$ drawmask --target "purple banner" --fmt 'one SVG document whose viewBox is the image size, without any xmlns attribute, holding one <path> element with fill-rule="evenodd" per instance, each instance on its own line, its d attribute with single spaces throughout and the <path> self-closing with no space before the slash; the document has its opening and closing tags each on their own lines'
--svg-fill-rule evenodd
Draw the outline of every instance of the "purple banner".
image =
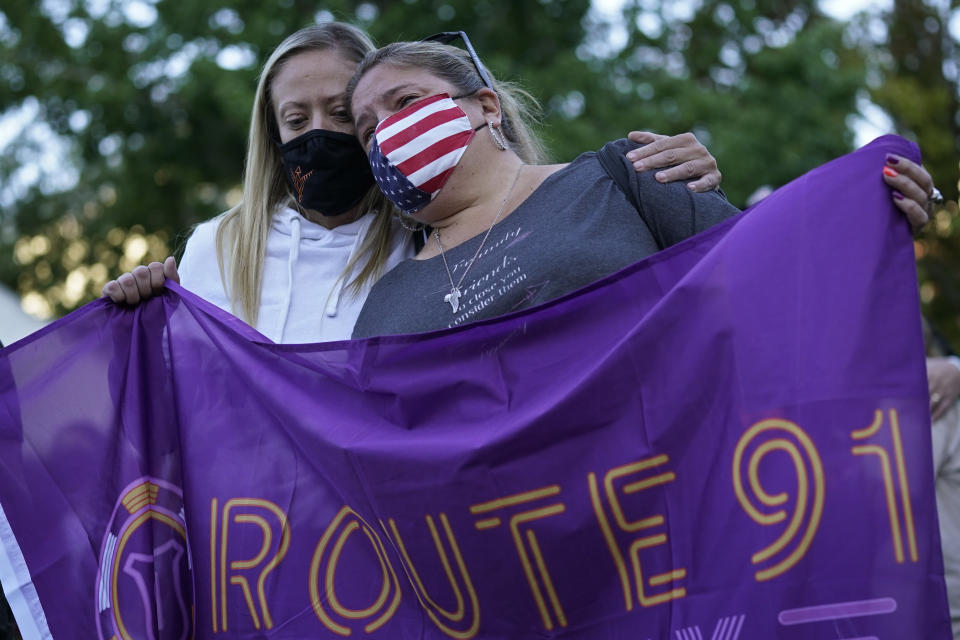
<svg viewBox="0 0 960 640">
<path fill-rule="evenodd" d="M 888 151 L 920 160 L 916 146 L 889 136 L 791 182 L 746 214 L 554 303 L 496 320 L 427 335 L 312 345 L 276 345 L 175 284 L 166 294 L 132 310 L 97 301 L 7 349 L 0 356 L 0 577 L 27 638 L 186 640 L 190 638 L 565 638 L 666 640 L 950 638 L 934 502 L 928 401 L 911 236 L 879 174 Z"/>
</svg>

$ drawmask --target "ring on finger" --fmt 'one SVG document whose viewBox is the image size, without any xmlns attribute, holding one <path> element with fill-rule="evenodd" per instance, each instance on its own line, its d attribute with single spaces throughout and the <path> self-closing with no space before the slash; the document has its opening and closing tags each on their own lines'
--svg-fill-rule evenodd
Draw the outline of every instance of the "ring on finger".
<svg viewBox="0 0 960 640">
<path fill-rule="evenodd" d="M 931 404 L 939 404 L 939 403 L 942 399 L 942 395 L 936 392 L 935 392 L 931 395 L 930 400 L 931 398 Z"/>
<path fill-rule="evenodd" d="M 945 201 L 944 197 L 938 188 L 933 187 L 931 192 L 928 197 L 929 201 L 936 204 L 941 204 Z"/>
</svg>

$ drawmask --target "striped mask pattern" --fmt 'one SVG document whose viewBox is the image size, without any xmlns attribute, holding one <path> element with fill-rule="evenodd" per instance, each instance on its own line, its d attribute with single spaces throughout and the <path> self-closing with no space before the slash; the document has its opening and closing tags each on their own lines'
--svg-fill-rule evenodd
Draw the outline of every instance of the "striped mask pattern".
<svg viewBox="0 0 960 640">
<path fill-rule="evenodd" d="M 385 195 L 399 208 L 407 214 L 415 213 L 427 205 L 437 194 L 449 177 L 475 134 L 467 115 L 448 94 L 442 93 L 417 101 L 381 121 L 376 128 L 368 155 L 374 178 Z"/>
</svg>

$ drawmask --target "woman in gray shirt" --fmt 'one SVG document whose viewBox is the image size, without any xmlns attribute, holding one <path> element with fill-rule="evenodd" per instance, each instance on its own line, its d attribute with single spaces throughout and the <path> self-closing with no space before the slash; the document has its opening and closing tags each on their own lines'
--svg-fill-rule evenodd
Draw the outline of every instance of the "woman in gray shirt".
<svg viewBox="0 0 960 640">
<path fill-rule="evenodd" d="M 347 89 L 357 134 L 369 156 L 380 189 L 409 217 L 433 229 L 421 252 L 385 275 L 373 288 L 355 325 L 353 337 L 419 332 L 450 327 L 537 305 L 579 288 L 739 213 L 719 192 L 694 193 L 682 183 L 659 184 L 649 172 L 636 174 L 623 156 L 634 144 L 626 140 L 611 142 L 599 153 L 585 153 L 569 164 L 539 165 L 538 145 L 526 122 L 521 91 L 494 81 L 473 52 L 433 42 L 391 44 L 365 57 Z M 923 168 L 899 158 L 900 175 L 884 177 L 899 191 L 892 194 L 898 206 L 926 207 L 929 190 L 918 186 L 930 180 Z"/>
</svg>

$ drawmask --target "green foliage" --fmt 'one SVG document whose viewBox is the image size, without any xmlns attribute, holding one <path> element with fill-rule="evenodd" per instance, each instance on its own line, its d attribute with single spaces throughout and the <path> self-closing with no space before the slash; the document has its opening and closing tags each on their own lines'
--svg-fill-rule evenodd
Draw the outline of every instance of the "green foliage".
<svg viewBox="0 0 960 640">
<path fill-rule="evenodd" d="M 867 84 L 867 70 L 884 81 L 871 85 L 873 98 L 893 113 L 899 129 L 919 138 L 939 184 L 956 186 L 956 84 L 943 82 L 942 62 L 954 54 L 943 32 L 930 33 L 922 0 L 899 0 L 890 18 L 891 52 L 884 57 L 819 12 L 816 0 L 703 0 L 697 3 L 626 1 L 621 15 L 608 20 L 591 11 L 590 0 L 403 0 L 307 2 L 303 0 L 188 2 L 168 0 L 43 0 L 8 0 L 0 10 L 0 113 L 33 115 L 34 120 L 0 157 L 0 280 L 17 287 L 31 308 L 59 315 L 97 296 L 105 280 L 144 261 L 162 258 L 179 245 L 191 225 L 223 211 L 238 198 L 249 116 L 258 70 L 269 53 L 287 34 L 318 19 L 343 19 L 365 27 L 378 42 L 419 38 L 437 31 L 466 29 L 483 60 L 498 78 L 520 82 L 541 100 L 544 110 L 543 134 L 556 160 L 564 161 L 637 128 L 673 134 L 692 129 L 719 160 L 728 197 L 741 206 L 759 186 L 777 187 L 811 168 L 852 149 L 850 119 Z M 937 287 L 936 303 L 959 308 L 949 260 L 923 267 Z M 928 254 L 943 253 L 954 239 L 950 216 L 943 237 L 927 247 Z M 44 152 L 47 157 L 36 180 L 24 172 Z M 919 41 L 926 53 L 910 56 Z"/>
<path fill-rule="evenodd" d="M 948 201 L 935 214 L 933 223 L 917 241 L 918 267 L 925 313 L 932 323 L 956 348 L 960 350 L 960 288 L 956 277 L 960 272 L 960 227 L 957 204 L 960 175 L 958 160 L 960 156 L 960 92 L 957 45 L 947 32 L 950 15 L 945 8 L 917 0 L 896 0 L 891 12 L 878 16 L 868 16 L 863 19 L 883 20 L 889 37 L 866 48 L 872 67 L 871 96 L 874 102 L 884 108 L 893 118 L 897 131 L 915 140 L 923 152 L 925 166 Z"/>
<path fill-rule="evenodd" d="M 279 36 L 300 26 L 309 16 L 271 26 L 265 8 L 258 8 L 261 29 L 255 32 L 243 24 L 243 36 L 217 22 L 215 9 L 202 10 L 193 3 L 163 2 L 137 5 L 147 14 L 144 20 L 131 11 L 131 3 L 110 2 L 99 15 L 90 15 L 87 3 L 70 0 L 42 4 L 18 0 L 3 5 L 7 29 L 2 38 L 5 61 L 0 84 L 0 104 L 5 112 L 27 101 L 37 106 L 37 118 L 68 143 L 64 156 L 3 211 L 1 243 L 15 251 L 1 251 L 0 278 L 17 285 L 22 294 L 41 291 L 43 298 L 34 297 L 35 308 L 59 314 L 94 297 L 106 279 L 145 260 L 162 258 L 169 250 L 170 238 L 226 207 L 226 195 L 239 181 L 256 66 L 227 71 L 216 63 L 217 54 L 230 44 L 247 44 L 267 52 Z M 66 191 L 51 191 L 44 186 L 68 167 L 77 167 L 77 184 Z M 255 6 L 251 3 L 235 2 L 236 15 Z M 9 147 L 21 150 L 28 130 Z M 14 167 L 3 167 L 9 185 Z M 151 5 L 157 15 L 150 21 Z"/>
<path fill-rule="evenodd" d="M 852 134 L 845 119 L 855 111 L 856 93 L 863 84 L 863 67 L 858 54 L 842 44 L 842 26 L 818 15 L 815 1 L 732 3 L 709 0 L 699 3 L 690 19 L 670 18 L 676 9 L 668 2 L 655 12 L 637 7 L 650 5 L 641 1 L 630 10 L 647 29 L 635 29 L 629 47 L 619 56 L 626 77 L 638 79 L 637 89 L 652 98 L 645 114 L 664 132 L 694 130 L 717 158 L 724 173 L 724 188 L 732 201 L 743 206 L 750 194 L 763 185 L 777 188 L 813 167 L 851 150 Z"/>
</svg>

